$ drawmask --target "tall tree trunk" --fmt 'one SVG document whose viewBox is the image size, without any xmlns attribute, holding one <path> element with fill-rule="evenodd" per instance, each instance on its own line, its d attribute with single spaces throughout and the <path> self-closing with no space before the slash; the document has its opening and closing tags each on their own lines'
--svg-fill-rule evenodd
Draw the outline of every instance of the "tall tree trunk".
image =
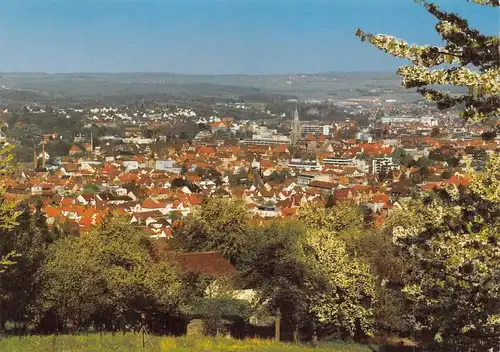
<svg viewBox="0 0 500 352">
<path fill-rule="evenodd" d="M 4 334 L 3 333 L 5 329 L 6 320 L 5 315 L 5 311 L 3 302 L 0 302 L 0 333 Z"/>
<path fill-rule="evenodd" d="M 295 344 L 299 344 L 299 328 L 297 323 L 294 323 L 293 332 L 293 340 Z"/>
<path fill-rule="evenodd" d="M 317 345 L 317 332 L 316 325 L 314 321 L 312 321 L 311 324 L 311 345 L 314 347 L 318 346 Z"/>
</svg>

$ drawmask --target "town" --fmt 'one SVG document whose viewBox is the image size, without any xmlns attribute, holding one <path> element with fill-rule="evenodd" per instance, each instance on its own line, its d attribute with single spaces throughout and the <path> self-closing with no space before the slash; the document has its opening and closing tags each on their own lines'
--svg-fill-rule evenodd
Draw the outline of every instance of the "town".
<svg viewBox="0 0 500 352">
<path fill-rule="evenodd" d="M 139 111 L 114 107 L 50 109 L 52 114 L 68 120 L 77 119 L 81 130 L 63 137 L 57 128 L 36 131 L 37 135 L 20 135 L 19 131 L 29 129 L 28 123 L 45 118 L 46 111 L 40 108 L 25 107 L 20 115 L 5 109 L 2 116 L 4 121 L 17 120 L 14 126 L 4 125 L 4 131 L 11 132 L 14 137 L 6 136 L 8 142 L 18 146 L 29 140 L 34 142 L 24 154 L 22 173 L 6 184 L 6 196 L 12 199 L 22 199 L 40 203 L 51 227 L 69 223 L 79 230 L 85 230 L 97 224 L 106 212 L 117 210 L 130 215 L 134 226 L 156 239 L 169 239 L 176 219 L 189 214 L 191 206 L 200 205 L 203 198 L 213 195 L 243 198 L 258 220 L 292 217 L 302 204 L 317 201 L 334 203 L 348 201 L 361 206 L 382 224 L 386 215 L 403 199 L 417 192 L 428 192 L 447 184 L 466 185 L 469 179 L 466 158 L 479 170 L 487 161 L 489 154 L 500 151 L 499 138 L 485 138 L 489 130 L 485 124 L 465 126 L 456 113 L 448 112 L 443 113 L 425 104 L 399 104 L 378 99 L 353 99 L 333 103 L 345 112 L 345 119 L 333 121 L 312 120 L 324 103 L 318 102 L 300 102 L 301 110 L 307 113 L 308 121 L 301 121 L 297 99 L 288 101 L 291 111 L 282 113 L 272 127 L 250 120 L 213 115 L 199 116 L 190 108 L 146 108 Z M 187 139 L 186 131 L 176 135 L 171 132 L 188 124 L 192 125 L 192 139 Z M 245 103 L 231 105 L 243 110 L 249 109 Z M 66 149 L 61 156 L 60 145 L 64 137 Z"/>
</svg>

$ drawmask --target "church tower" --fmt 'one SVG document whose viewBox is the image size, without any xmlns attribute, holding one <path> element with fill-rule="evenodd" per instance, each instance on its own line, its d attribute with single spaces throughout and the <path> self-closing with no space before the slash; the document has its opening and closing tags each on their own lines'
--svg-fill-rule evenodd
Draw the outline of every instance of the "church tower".
<svg viewBox="0 0 500 352">
<path fill-rule="evenodd" d="M 300 140 L 301 136 L 301 130 L 299 117 L 298 108 L 298 98 L 297 101 L 295 109 L 292 120 L 291 129 L 291 145 L 294 145 Z"/>
<path fill-rule="evenodd" d="M 34 158 L 34 169 L 36 170 L 38 167 L 38 156 L 36 150 L 36 146 L 35 143 L 33 148 Z"/>
<path fill-rule="evenodd" d="M 46 160 L 45 143 L 45 137 L 43 137 L 42 144 L 42 156 L 41 167 L 44 168 L 45 168 L 46 164 Z"/>
</svg>

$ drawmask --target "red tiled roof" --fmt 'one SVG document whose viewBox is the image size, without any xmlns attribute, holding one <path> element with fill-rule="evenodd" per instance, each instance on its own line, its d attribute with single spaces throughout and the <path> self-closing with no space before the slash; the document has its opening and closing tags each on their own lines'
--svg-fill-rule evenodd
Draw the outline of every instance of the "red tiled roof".
<svg viewBox="0 0 500 352">
<path fill-rule="evenodd" d="M 216 151 L 215 150 L 213 147 L 205 146 L 198 148 L 198 154 L 215 154 Z"/>
<path fill-rule="evenodd" d="M 330 189 L 330 190 L 336 187 L 336 184 L 329 182 L 315 180 L 311 182 L 310 182 L 308 186 L 309 187 L 319 188 L 324 189 Z"/>
<path fill-rule="evenodd" d="M 79 147 L 75 145 L 73 145 L 69 151 L 70 154 L 75 153 L 77 153 L 81 151 L 80 147 Z"/>
<path fill-rule="evenodd" d="M 286 153 L 287 151 L 287 146 L 284 144 L 279 144 L 281 145 L 276 145 L 276 146 L 272 148 L 272 152 L 275 153 Z"/>
<path fill-rule="evenodd" d="M 187 178 L 189 181 L 194 182 L 199 182 L 201 181 L 201 177 L 196 175 L 188 175 Z"/>
<path fill-rule="evenodd" d="M 335 190 L 334 195 L 335 199 L 337 200 L 348 199 L 350 195 L 351 196 L 354 196 L 356 193 L 355 189 L 345 188 L 347 189 L 339 189 Z"/>
<path fill-rule="evenodd" d="M 268 168 L 273 166 L 275 164 L 270 160 L 261 160 L 260 163 L 261 168 Z"/>
<path fill-rule="evenodd" d="M 448 179 L 443 182 L 446 183 L 458 185 L 462 185 L 465 186 L 469 184 L 470 178 L 464 177 L 458 177 L 454 175 Z"/>
<path fill-rule="evenodd" d="M 161 205 L 149 198 L 145 200 L 141 206 L 143 207 L 141 208 L 147 208 L 154 209 L 161 208 Z"/>
<path fill-rule="evenodd" d="M 435 189 L 441 189 L 440 184 L 434 183 L 430 183 L 432 184 L 425 184 L 421 186 L 422 190 L 427 191 L 431 191 Z"/>
<path fill-rule="evenodd" d="M 297 208 L 283 208 L 281 211 L 281 213 L 285 216 L 292 216 L 297 212 Z"/>
<path fill-rule="evenodd" d="M 119 176 L 118 175 L 119 180 L 123 182 L 129 182 L 136 181 L 140 178 L 139 177 L 137 174 L 129 173 L 125 173 Z"/>
<path fill-rule="evenodd" d="M 201 200 L 200 199 L 197 195 L 193 194 L 191 194 L 188 198 L 188 202 L 192 205 L 199 205 L 201 204 Z"/>
<path fill-rule="evenodd" d="M 374 196 L 371 200 L 373 203 L 385 203 L 389 201 L 390 199 L 388 195 L 384 194 L 380 195 L 378 195 Z"/>
<path fill-rule="evenodd" d="M 70 198 L 62 198 L 60 202 L 60 206 L 70 206 L 74 204 L 74 199 Z"/>
<path fill-rule="evenodd" d="M 49 218 L 51 218 L 59 216 L 61 212 L 58 208 L 51 206 L 47 206 L 49 207 L 42 208 L 42 210 L 46 215 Z"/>
<path fill-rule="evenodd" d="M 236 269 L 224 258 L 218 252 L 199 252 L 195 253 L 174 253 L 170 254 L 171 259 L 176 262 L 185 270 L 193 272 L 197 272 L 203 275 L 213 277 L 220 277 L 231 276 L 236 273 Z"/>
<path fill-rule="evenodd" d="M 90 217 L 82 217 L 79 222 L 79 225 L 85 227 L 94 225 L 93 224 L 93 219 Z"/>
</svg>

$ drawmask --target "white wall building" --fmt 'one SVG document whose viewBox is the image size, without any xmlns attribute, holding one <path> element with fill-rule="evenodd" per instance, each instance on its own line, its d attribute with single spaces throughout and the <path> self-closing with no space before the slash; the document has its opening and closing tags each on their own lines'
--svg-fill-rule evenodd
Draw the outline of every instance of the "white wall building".
<svg viewBox="0 0 500 352">
<path fill-rule="evenodd" d="M 439 122 L 437 118 L 432 117 L 428 116 L 423 116 L 422 118 L 421 116 L 420 122 L 425 125 L 433 127 L 436 126 L 438 126 Z"/>
<path fill-rule="evenodd" d="M 387 171 L 392 170 L 399 169 L 399 165 L 394 163 L 392 157 L 379 157 L 381 158 L 376 158 L 372 159 L 372 174 L 377 174 L 381 172 L 383 170 Z"/>
</svg>

